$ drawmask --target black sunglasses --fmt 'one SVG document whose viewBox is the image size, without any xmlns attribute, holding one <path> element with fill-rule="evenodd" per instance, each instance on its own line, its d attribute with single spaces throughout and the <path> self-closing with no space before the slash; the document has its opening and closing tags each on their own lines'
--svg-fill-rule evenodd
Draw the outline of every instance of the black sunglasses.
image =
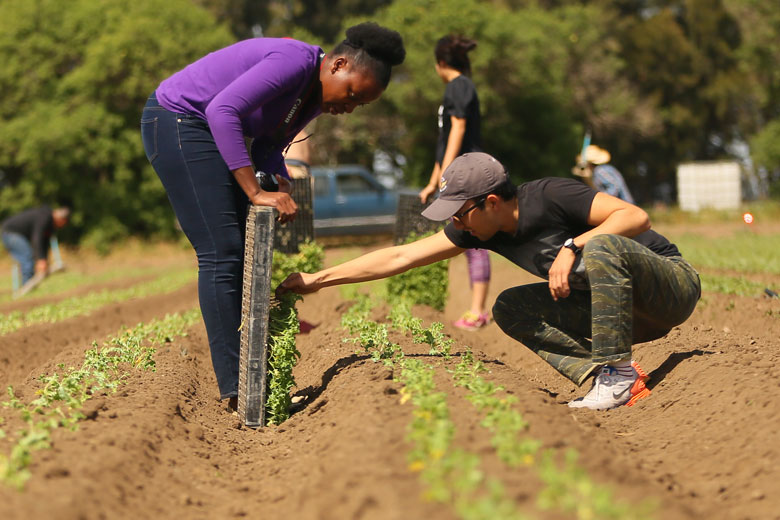
<svg viewBox="0 0 780 520">
<path fill-rule="evenodd" d="M 464 217 L 470 212 L 479 207 L 483 205 L 487 198 L 486 196 L 476 201 L 475 200 L 475 204 L 459 213 L 455 213 L 452 217 L 460 220 Z"/>
</svg>

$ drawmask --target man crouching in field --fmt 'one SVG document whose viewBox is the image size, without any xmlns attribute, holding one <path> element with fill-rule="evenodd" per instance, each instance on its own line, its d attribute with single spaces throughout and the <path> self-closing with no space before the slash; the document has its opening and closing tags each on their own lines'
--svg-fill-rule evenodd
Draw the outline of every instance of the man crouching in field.
<svg viewBox="0 0 780 520">
<path fill-rule="evenodd" d="M 454 160 L 441 177 L 440 196 L 422 215 L 436 221 L 451 220 L 443 231 L 410 244 L 377 250 L 356 259 L 312 274 L 293 273 L 277 289 L 305 294 L 328 286 L 379 279 L 452 257 L 472 247 L 496 251 L 524 269 L 549 281 L 510 288 L 499 295 L 492 309 L 495 321 L 505 333 L 527 346 L 567 378 L 580 386 L 591 373 L 596 377 L 588 394 L 569 403 L 570 408 L 608 409 L 632 403 L 650 393 L 645 386 L 646 375 L 631 358 L 633 344 L 660 338 L 691 315 L 700 296 L 699 274 L 683 259 L 677 248 L 664 237 L 650 229 L 649 217 L 642 209 L 569 178 L 545 178 L 514 186 L 502 164 L 485 153 L 467 153 Z"/>
</svg>

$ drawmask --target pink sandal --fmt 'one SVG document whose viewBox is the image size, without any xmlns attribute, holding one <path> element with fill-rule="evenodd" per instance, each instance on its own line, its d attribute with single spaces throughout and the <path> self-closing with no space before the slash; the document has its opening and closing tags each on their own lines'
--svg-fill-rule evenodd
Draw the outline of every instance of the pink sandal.
<svg viewBox="0 0 780 520">
<path fill-rule="evenodd" d="M 474 331 L 487 325 L 490 323 L 490 316 L 486 313 L 478 315 L 470 311 L 466 311 L 459 319 L 452 324 L 456 327 L 465 330 Z"/>
</svg>

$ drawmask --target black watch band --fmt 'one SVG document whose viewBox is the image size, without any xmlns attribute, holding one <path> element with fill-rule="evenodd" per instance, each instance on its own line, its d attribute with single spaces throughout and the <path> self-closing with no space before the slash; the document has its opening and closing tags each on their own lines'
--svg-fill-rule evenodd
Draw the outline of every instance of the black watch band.
<svg viewBox="0 0 780 520">
<path fill-rule="evenodd" d="M 564 242 L 563 247 L 565 247 L 569 249 L 575 253 L 575 255 L 581 253 L 581 248 L 578 247 L 574 242 L 573 238 L 569 238 Z"/>
</svg>

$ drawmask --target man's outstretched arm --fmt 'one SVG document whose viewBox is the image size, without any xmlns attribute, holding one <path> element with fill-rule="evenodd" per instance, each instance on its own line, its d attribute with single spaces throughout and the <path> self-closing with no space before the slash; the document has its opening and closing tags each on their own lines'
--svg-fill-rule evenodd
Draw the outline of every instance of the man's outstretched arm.
<svg viewBox="0 0 780 520">
<path fill-rule="evenodd" d="M 446 237 L 442 230 L 433 235 L 408 244 L 376 250 L 357 258 L 312 274 L 304 273 L 291 273 L 275 291 L 279 294 L 290 291 L 302 294 L 310 293 L 329 286 L 368 281 L 384 278 L 398 274 L 415 267 L 426 265 L 453 257 L 465 250 L 456 246 Z"/>
</svg>

